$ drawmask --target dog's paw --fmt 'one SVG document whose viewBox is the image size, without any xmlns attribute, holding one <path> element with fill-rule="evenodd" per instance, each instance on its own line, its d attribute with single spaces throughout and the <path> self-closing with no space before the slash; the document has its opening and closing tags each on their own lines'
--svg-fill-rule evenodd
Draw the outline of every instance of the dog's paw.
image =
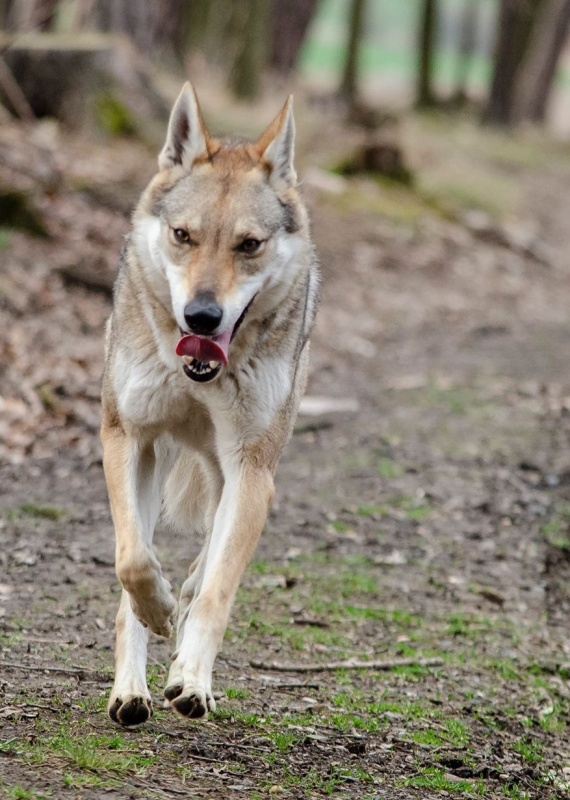
<svg viewBox="0 0 570 800">
<path fill-rule="evenodd" d="M 177 611 L 177 603 L 170 591 L 170 585 L 165 579 L 161 578 L 155 583 L 154 590 L 145 596 L 131 596 L 131 603 L 134 614 L 143 625 L 161 637 L 170 638 L 175 627 Z"/>
<path fill-rule="evenodd" d="M 152 702 L 149 696 L 126 694 L 122 696 L 112 695 L 108 705 L 108 713 L 111 720 L 124 727 L 128 727 L 141 724 L 147 721 L 153 714 Z"/>
<path fill-rule="evenodd" d="M 188 685 L 180 680 L 168 684 L 164 691 L 164 695 L 171 707 L 183 716 L 191 718 L 207 718 L 208 712 L 215 712 L 216 708 L 216 703 L 210 691 L 192 684 Z"/>
</svg>

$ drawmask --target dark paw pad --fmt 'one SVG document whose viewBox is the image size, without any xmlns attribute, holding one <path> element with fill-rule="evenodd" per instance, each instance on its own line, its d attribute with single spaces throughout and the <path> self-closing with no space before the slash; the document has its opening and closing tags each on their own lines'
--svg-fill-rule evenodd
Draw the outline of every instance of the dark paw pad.
<svg viewBox="0 0 570 800">
<path fill-rule="evenodd" d="M 191 694 L 188 696 L 181 697 L 173 703 L 173 706 L 181 715 L 192 718 L 199 718 L 205 716 L 207 709 L 203 702 L 197 694 Z"/>
<path fill-rule="evenodd" d="M 119 697 L 109 709 L 109 715 L 112 720 L 125 727 L 142 724 L 148 720 L 152 714 L 152 706 L 151 702 L 142 697 L 135 697 L 123 703 Z"/>
<path fill-rule="evenodd" d="M 174 683 L 166 687 L 164 691 L 164 696 L 168 701 L 172 701 L 182 693 L 183 689 L 183 683 Z"/>
<path fill-rule="evenodd" d="M 108 712 L 109 716 L 114 723 L 120 724 L 118 719 L 117 712 L 119 708 L 122 704 L 122 700 L 118 697 L 114 702 L 112 706 L 109 707 Z"/>
</svg>

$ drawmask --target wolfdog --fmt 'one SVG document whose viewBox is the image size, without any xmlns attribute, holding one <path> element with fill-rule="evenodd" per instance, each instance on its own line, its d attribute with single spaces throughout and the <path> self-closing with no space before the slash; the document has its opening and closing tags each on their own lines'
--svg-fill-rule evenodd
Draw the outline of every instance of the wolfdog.
<svg viewBox="0 0 570 800">
<path fill-rule="evenodd" d="M 127 727 L 145 722 L 153 712 L 146 676 L 148 630 L 168 638 L 176 625 L 176 644 L 164 694 L 167 703 L 183 716 L 199 718 L 216 709 L 211 686 L 213 664 L 222 641 L 239 582 L 261 534 L 274 494 L 274 470 L 291 432 L 306 383 L 310 334 L 317 306 L 318 270 L 306 210 L 299 195 L 293 161 L 295 129 L 291 98 L 256 142 L 237 137 L 213 138 L 206 128 L 194 89 L 187 82 L 173 107 L 158 167 L 133 214 L 132 231 L 125 241 L 106 338 L 106 360 L 102 391 L 104 469 L 116 535 L 116 571 L 123 588 L 116 624 L 115 679 L 107 710 L 112 720 Z M 175 601 L 152 546 L 154 528 L 160 515 L 179 528 L 204 535 L 203 546 L 182 586 L 179 602 Z"/>
</svg>

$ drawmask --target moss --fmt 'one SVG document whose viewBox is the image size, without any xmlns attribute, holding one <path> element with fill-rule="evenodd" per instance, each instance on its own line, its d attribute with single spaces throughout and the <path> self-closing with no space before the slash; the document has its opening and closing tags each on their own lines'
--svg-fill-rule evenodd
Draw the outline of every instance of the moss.
<svg viewBox="0 0 570 800">
<path fill-rule="evenodd" d="M 0 187 L 0 217 L 3 227 L 21 230 L 36 236 L 46 237 L 48 233 L 41 214 L 34 206 L 32 198 L 28 192 Z M 6 235 L 4 231 L 0 241 L 0 247 L 5 245 Z"/>
<path fill-rule="evenodd" d="M 96 97 L 95 104 L 96 119 L 101 128 L 107 133 L 113 136 L 134 136 L 137 132 L 135 121 L 129 111 L 121 101 L 111 92 L 102 92 Z"/>
</svg>

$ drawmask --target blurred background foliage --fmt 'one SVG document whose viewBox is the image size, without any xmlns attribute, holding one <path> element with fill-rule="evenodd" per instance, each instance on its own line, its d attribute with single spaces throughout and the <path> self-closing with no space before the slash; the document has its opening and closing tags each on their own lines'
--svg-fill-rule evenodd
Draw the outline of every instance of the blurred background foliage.
<svg viewBox="0 0 570 800">
<path fill-rule="evenodd" d="M 51 115 L 73 123 L 84 110 L 81 100 L 91 91 L 97 95 L 96 107 L 111 131 L 133 131 L 132 111 L 115 84 L 125 84 L 156 111 L 162 105 L 152 86 L 157 70 L 193 75 L 206 68 L 222 78 L 237 98 L 256 101 L 274 82 L 300 82 L 311 90 L 334 96 L 352 119 L 365 109 L 400 109 L 415 105 L 450 110 L 473 103 L 483 122 L 508 127 L 530 122 L 541 124 L 549 119 L 562 134 L 570 130 L 566 109 L 570 82 L 570 56 L 566 47 L 570 18 L 570 0 L 313 0 L 59 0 L 0 0 L 0 97 L 8 111 L 24 119 Z M 363 112 L 363 119 L 371 125 L 379 117 Z M 116 35 L 123 37 L 123 46 L 115 42 Z"/>
</svg>

